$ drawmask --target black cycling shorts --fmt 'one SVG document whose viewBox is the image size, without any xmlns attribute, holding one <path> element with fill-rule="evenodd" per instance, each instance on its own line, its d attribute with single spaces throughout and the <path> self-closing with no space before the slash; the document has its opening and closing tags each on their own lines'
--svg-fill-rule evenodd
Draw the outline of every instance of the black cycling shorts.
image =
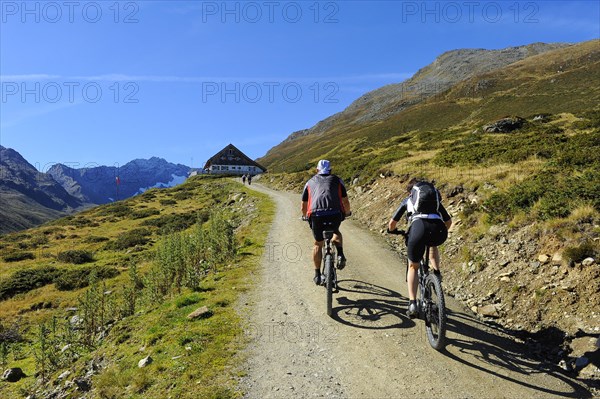
<svg viewBox="0 0 600 399">
<path fill-rule="evenodd" d="M 446 241 L 448 234 L 447 228 L 441 219 L 428 219 L 418 218 L 413 221 L 409 229 L 406 241 L 408 259 L 412 262 L 418 263 L 423 257 L 426 246 L 438 246 Z"/>
<path fill-rule="evenodd" d="M 312 230 L 315 241 L 319 242 L 324 240 L 323 232 L 327 230 L 333 230 L 335 234 L 340 234 L 339 229 L 341 223 L 343 219 L 341 212 L 340 214 L 324 216 L 319 216 L 311 215 L 309 222 L 310 226 Z"/>
</svg>

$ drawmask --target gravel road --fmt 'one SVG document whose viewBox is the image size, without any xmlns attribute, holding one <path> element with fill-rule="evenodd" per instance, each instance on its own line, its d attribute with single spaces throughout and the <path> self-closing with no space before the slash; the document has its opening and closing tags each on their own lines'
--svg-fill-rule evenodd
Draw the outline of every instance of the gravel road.
<svg viewBox="0 0 600 399">
<path fill-rule="evenodd" d="M 593 396 L 582 385 L 554 368 L 541 363 L 528 353 L 526 345 L 515 342 L 499 330 L 483 324 L 469 314 L 452 298 L 445 298 L 449 313 L 446 351 L 439 353 L 429 346 L 422 321 L 408 319 L 405 315 L 407 299 L 403 257 L 389 249 L 380 238 L 348 221 L 343 222 L 344 246 L 348 264 L 338 275 L 340 290 L 334 297 L 333 319 L 326 315 L 325 288 L 314 286 L 311 262 L 312 235 L 307 224 L 300 220 L 300 196 L 271 190 L 256 184 L 252 188 L 269 194 L 276 203 L 277 209 L 255 289 L 247 295 L 240 307 L 247 320 L 246 330 L 250 343 L 244 355 L 240 385 L 245 398 L 472 398 L 587 398 Z"/>
</svg>

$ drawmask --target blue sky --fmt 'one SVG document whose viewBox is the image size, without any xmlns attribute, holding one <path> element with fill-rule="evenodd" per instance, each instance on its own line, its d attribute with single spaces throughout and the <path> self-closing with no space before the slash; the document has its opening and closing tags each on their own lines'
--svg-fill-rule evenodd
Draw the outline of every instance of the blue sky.
<svg viewBox="0 0 600 399">
<path fill-rule="evenodd" d="M 342 110 L 362 94 L 384 85 L 403 81 L 445 51 L 460 48 L 496 49 L 538 42 L 577 42 L 600 38 L 600 1 L 444 1 L 438 2 L 404 1 L 84 1 L 0 1 L 0 144 L 17 150 L 42 172 L 58 161 L 76 167 L 99 165 L 122 165 L 135 158 L 163 157 L 169 161 L 199 167 L 214 153 L 231 142 L 256 159 L 295 131 L 313 126 L 316 122 Z"/>
</svg>

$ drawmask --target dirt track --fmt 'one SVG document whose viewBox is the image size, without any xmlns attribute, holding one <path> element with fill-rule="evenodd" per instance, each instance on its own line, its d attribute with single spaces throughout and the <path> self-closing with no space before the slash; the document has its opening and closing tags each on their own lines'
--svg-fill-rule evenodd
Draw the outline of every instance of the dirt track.
<svg viewBox="0 0 600 399">
<path fill-rule="evenodd" d="M 438 353 L 429 346 L 422 321 L 408 319 L 405 315 L 407 298 L 403 259 L 399 255 L 389 250 L 381 240 L 349 221 L 343 222 L 344 246 L 349 265 L 338 275 L 340 290 L 334 297 L 334 319 L 325 314 L 325 288 L 313 285 L 311 259 L 312 236 L 308 226 L 299 219 L 299 195 L 273 191 L 254 184 L 255 189 L 269 194 L 277 204 L 277 211 L 263 260 L 263 265 L 256 288 L 246 299 L 243 312 L 248 318 L 247 333 L 251 339 L 242 368 L 246 375 L 240 383 L 246 398 L 418 398 L 586 398 L 592 396 L 584 386 L 553 368 L 549 369 L 527 353 L 525 345 L 518 344 L 498 331 L 483 324 L 464 312 L 460 305 L 450 298 L 446 298 L 449 315 L 446 352 Z"/>
</svg>

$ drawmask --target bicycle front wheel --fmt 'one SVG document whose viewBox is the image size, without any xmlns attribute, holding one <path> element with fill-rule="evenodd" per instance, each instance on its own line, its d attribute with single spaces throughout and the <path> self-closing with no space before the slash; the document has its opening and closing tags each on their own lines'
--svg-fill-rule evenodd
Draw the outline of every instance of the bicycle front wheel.
<svg viewBox="0 0 600 399">
<path fill-rule="evenodd" d="M 425 283 L 424 301 L 425 307 L 424 312 L 427 335 L 430 345 L 438 351 L 443 349 L 445 345 L 446 319 L 447 319 L 444 296 L 440 279 L 433 273 L 427 276 Z"/>
<path fill-rule="evenodd" d="M 332 317 L 332 304 L 333 286 L 334 280 L 333 261 L 333 257 L 331 254 L 327 254 L 324 261 L 325 263 L 325 276 L 326 280 L 327 302 L 327 315 Z"/>
</svg>

